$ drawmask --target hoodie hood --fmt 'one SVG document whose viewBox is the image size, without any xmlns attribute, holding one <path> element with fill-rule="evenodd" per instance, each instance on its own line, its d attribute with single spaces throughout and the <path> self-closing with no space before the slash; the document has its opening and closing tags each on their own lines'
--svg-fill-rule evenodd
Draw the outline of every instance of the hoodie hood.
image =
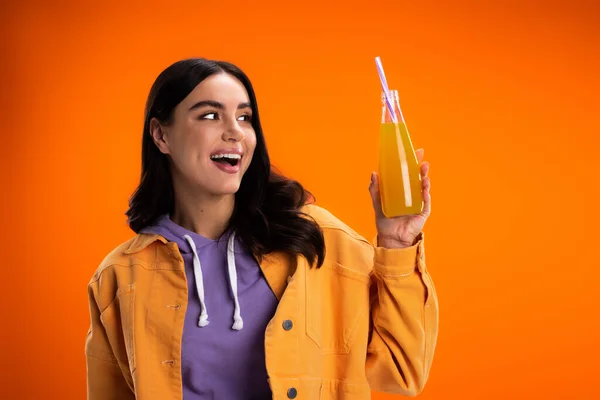
<svg viewBox="0 0 600 400">
<path fill-rule="evenodd" d="M 195 244 L 196 248 L 200 248 L 210 243 L 214 243 L 217 241 L 205 237 L 188 230 L 174 223 L 168 215 L 163 215 L 154 222 L 154 224 L 143 229 L 140 233 L 151 234 L 157 234 L 163 237 L 170 242 L 174 242 L 178 245 L 180 252 L 186 254 L 193 253 L 191 245 L 184 237 L 187 235 L 191 237 Z M 229 237 L 230 232 L 225 232 L 224 237 Z"/>
</svg>

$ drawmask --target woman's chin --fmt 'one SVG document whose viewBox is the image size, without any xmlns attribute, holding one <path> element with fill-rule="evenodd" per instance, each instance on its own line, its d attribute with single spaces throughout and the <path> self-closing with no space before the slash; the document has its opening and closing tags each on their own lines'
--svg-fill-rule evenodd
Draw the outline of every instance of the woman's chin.
<svg viewBox="0 0 600 400">
<path fill-rule="evenodd" d="M 240 182 L 223 182 L 223 184 L 219 185 L 216 187 L 212 188 L 211 192 L 215 195 L 219 196 L 224 196 L 236 194 L 240 187 Z"/>
</svg>

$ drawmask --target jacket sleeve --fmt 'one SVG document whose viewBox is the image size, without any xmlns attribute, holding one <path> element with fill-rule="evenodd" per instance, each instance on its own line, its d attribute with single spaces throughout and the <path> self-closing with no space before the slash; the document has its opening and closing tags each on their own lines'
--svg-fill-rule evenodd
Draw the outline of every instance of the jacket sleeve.
<svg viewBox="0 0 600 400">
<path fill-rule="evenodd" d="M 90 326 L 85 345 L 87 377 L 87 400 L 122 400 L 135 399 L 135 396 L 124 376 L 120 365 L 113 353 L 107 334 L 100 317 L 101 313 L 97 302 L 98 290 L 98 280 L 89 284 L 88 289 L 88 297 L 90 313 Z"/>
<path fill-rule="evenodd" d="M 376 391 L 414 396 L 421 392 L 428 378 L 437 341 L 438 327 L 438 301 L 433 283 L 427 271 L 424 259 L 423 233 L 414 246 L 402 249 L 386 249 L 375 246 L 371 291 L 371 316 L 370 337 L 367 354 L 366 371 L 371 388 Z"/>
</svg>

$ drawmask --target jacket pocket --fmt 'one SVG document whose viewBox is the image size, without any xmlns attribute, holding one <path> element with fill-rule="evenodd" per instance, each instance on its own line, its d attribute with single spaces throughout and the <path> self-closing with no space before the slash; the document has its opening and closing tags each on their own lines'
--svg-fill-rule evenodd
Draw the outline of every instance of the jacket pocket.
<svg viewBox="0 0 600 400">
<path fill-rule="evenodd" d="M 135 297 L 134 284 L 130 284 L 118 289 L 115 298 L 111 304 L 101 313 L 100 318 L 105 328 L 107 336 L 115 356 L 121 367 L 127 369 L 132 376 L 136 368 L 135 361 L 134 338 L 134 299 Z"/>
<path fill-rule="evenodd" d="M 318 346 L 323 354 L 346 354 L 350 352 L 355 334 L 362 321 L 368 326 L 369 292 L 369 276 L 345 267 L 333 261 L 326 260 L 320 269 L 311 268 L 306 270 L 306 333 Z"/>
<path fill-rule="evenodd" d="M 321 386 L 320 400 L 364 400 L 371 399 L 371 387 L 366 383 L 354 383 L 337 380 L 323 380 Z"/>
</svg>

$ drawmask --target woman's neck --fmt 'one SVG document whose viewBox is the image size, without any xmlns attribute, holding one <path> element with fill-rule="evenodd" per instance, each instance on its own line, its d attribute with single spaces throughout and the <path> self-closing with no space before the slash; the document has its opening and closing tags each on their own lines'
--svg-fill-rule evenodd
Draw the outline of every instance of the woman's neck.
<svg viewBox="0 0 600 400">
<path fill-rule="evenodd" d="M 223 195 L 217 196 L 213 195 L 193 196 L 188 196 L 184 193 L 175 193 L 175 205 L 171 220 L 184 228 L 207 238 L 215 240 L 221 237 L 227 228 L 233 213 L 235 202 L 235 195 Z"/>
</svg>

